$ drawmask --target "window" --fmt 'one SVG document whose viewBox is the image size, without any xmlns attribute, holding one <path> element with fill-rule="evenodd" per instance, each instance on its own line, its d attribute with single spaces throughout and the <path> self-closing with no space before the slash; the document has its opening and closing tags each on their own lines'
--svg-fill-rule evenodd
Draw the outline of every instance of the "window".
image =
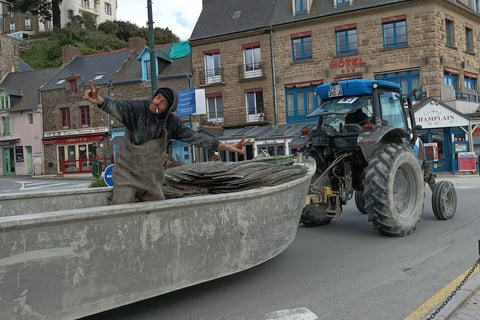
<svg viewBox="0 0 480 320">
<path fill-rule="evenodd" d="M 61 128 L 69 128 L 70 126 L 70 112 L 69 108 L 62 108 L 60 109 L 61 115 Z"/>
<path fill-rule="evenodd" d="M 336 31 L 336 49 L 337 55 L 344 55 L 356 53 L 358 52 L 358 44 L 357 29 L 353 27 L 352 29 Z"/>
<path fill-rule="evenodd" d="M 455 38 L 454 25 L 454 21 L 449 19 L 446 19 L 445 21 L 446 35 L 446 45 L 451 47 L 455 46 Z"/>
<path fill-rule="evenodd" d="M 473 35 L 473 31 L 471 28 L 467 27 L 465 28 L 466 46 L 466 51 L 469 53 L 474 53 L 474 48 Z"/>
<path fill-rule="evenodd" d="M 259 89 L 246 92 L 246 99 L 247 117 L 247 121 L 259 121 L 264 119 L 263 92 Z"/>
<path fill-rule="evenodd" d="M 220 52 L 218 51 L 211 51 L 213 52 L 208 52 L 204 54 L 205 71 L 206 77 L 206 83 L 208 84 L 213 83 L 217 83 L 222 81 L 221 74 L 221 69 Z"/>
<path fill-rule="evenodd" d="M 408 44 L 407 39 L 407 28 L 406 19 L 401 21 L 396 21 L 383 23 L 382 27 L 383 29 L 383 36 L 384 48 L 392 48 L 396 47 L 405 46 Z"/>
<path fill-rule="evenodd" d="M 89 106 L 81 106 L 80 108 L 81 122 L 81 126 L 84 127 L 89 127 L 90 125 L 90 119 Z"/>
<path fill-rule="evenodd" d="M 311 85 L 307 87 L 302 87 L 286 88 L 286 101 L 287 119 L 287 123 L 308 122 L 317 121 L 317 118 L 314 117 L 310 118 L 305 118 L 306 115 L 310 113 L 318 106 L 318 101 L 319 99 L 315 92 L 316 85 Z"/>
<path fill-rule="evenodd" d="M 295 14 L 300 14 L 309 12 L 308 11 L 308 0 L 295 0 Z"/>
<path fill-rule="evenodd" d="M 27 116 L 27 124 L 32 125 L 33 123 L 33 113 L 28 113 Z"/>
<path fill-rule="evenodd" d="M 350 4 L 350 0 L 336 0 L 336 6 L 339 6 L 346 5 Z"/>
<path fill-rule="evenodd" d="M 10 23 L 10 31 L 11 33 L 16 32 L 16 27 L 15 23 Z"/>
<path fill-rule="evenodd" d="M 222 123 L 224 122 L 224 118 L 223 97 L 219 94 L 217 95 L 211 95 L 207 96 L 207 104 L 208 112 L 207 117 L 208 115 L 208 121 L 218 123 Z"/>
<path fill-rule="evenodd" d="M 105 14 L 110 15 L 112 14 L 111 4 L 109 3 L 105 3 Z"/>
<path fill-rule="evenodd" d="M 252 45 L 244 47 L 244 66 L 245 78 L 249 78 L 262 76 L 262 70 L 261 53 L 260 44 L 255 44 L 257 45 Z"/>
<path fill-rule="evenodd" d="M 294 62 L 298 62 L 312 60 L 312 40 L 310 35 L 306 36 L 300 37 L 296 37 L 292 38 L 292 44 L 293 60 Z"/>
<path fill-rule="evenodd" d="M 464 75 L 464 85 L 465 89 L 469 89 L 475 91 L 477 90 L 477 77 Z"/>
<path fill-rule="evenodd" d="M 26 18 L 25 21 L 25 28 L 27 31 L 31 31 L 32 29 L 31 19 L 30 18 Z"/>
<path fill-rule="evenodd" d="M 3 90 L 0 90 L 0 110 L 6 110 L 10 109 L 10 97 L 8 93 Z"/>
<path fill-rule="evenodd" d="M 2 116 L 1 119 L 1 135 L 4 136 L 8 136 L 11 134 L 10 131 L 10 118 L 7 116 Z"/>
<path fill-rule="evenodd" d="M 285 147 L 283 144 L 277 143 L 279 144 L 271 144 L 259 145 L 257 146 L 260 151 L 259 154 L 264 153 L 262 154 L 267 154 L 270 156 L 280 156 L 285 155 Z"/>
<path fill-rule="evenodd" d="M 445 71 L 444 74 L 444 83 L 449 86 L 451 86 L 455 89 L 456 93 L 459 89 L 459 84 L 458 75 L 455 73 L 453 73 Z"/>
<path fill-rule="evenodd" d="M 415 89 L 421 89 L 420 72 L 417 68 L 414 70 L 410 70 L 406 71 L 396 72 L 380 74 L 375 75 L 375 80 L 384 80 L 394 82 L 401 86 L 402 94 L 403 96 L 407 96 L 410 93 Z"/>
<path fill-rule="evenodd" d="M 85 8 L 89 8 L 89 0 L 82 0 L 82 7 Z"/>
<path fill-rule="evenodd" d="M 68 89 L 67 89 L 69 93 L 70 94 L 72 95 L 77 93 L 77 80 L 75 79 L 69 79 L 68 82 Z"/>
</svg>

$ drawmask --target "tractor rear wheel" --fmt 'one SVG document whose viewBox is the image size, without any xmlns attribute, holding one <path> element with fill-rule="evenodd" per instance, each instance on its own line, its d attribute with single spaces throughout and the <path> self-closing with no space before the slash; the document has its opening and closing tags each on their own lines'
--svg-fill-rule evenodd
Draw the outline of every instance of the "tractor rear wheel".
<svg viewBox="0 0 480 320">
<path fill-rule="evenodd" d="M 413 152 L 405 146 L 397 144 L 385 144 L 377 150 L 369 161 L 366 171 L 364 183 L 365 189 L 363 193 L 365 202 L 365 209 L 369 215 L 369 219 L 373 225 L 381 234 L 389 236 L 405 236 L 410 234 L 414 231 L 423 211 L 424 203 L 424 187 L 423 174 L 418 160 Z"/>
</svg>

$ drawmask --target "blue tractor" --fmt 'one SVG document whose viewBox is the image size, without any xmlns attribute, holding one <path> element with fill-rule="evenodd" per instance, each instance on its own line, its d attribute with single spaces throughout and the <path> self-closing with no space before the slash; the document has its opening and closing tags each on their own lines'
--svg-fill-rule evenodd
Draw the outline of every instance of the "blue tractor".
<svg viewBox="0 0 480 320">
<path fill-rule="evenodd" d="M 318 117 L 317 127 L 293 142 L 302 146 L 303 153 L 316 161 L 317 171 L 313 178 L 301 220 L 304 226 L 317 226 L 329 223 L 334 218 L 341 214 L 343 205 L 353 198 L 359 211 L 368 215 L 369 220 L 381 234 L 389 236 L 406 236 L 413 232 L 424 209 L 425 191 L 425 183 L 432 189 L 432 206 L 434 215 L 441 220 L 448 220 L 455 215 L 457 204 L 457 195 L 452 183 L 448 181 L 437 181 L 427 162 L 423 161 L 423 145 L 417 135 L 417 128 L 413 112 L 411 97 L 402 98 L 399 85 L 388 81 L 357 79 L 323 84 L 317 87 L 316 92 L 322 103 L 307 117 Z"/>
</svg>

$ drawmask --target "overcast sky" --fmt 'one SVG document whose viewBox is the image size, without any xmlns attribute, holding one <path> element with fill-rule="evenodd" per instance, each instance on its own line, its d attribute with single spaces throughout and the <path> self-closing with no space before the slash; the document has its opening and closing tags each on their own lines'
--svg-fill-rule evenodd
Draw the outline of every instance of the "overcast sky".
<svg viewBox="0 0 480 320">
<path fill-rule="evenodd" d="M 168 28 L 183 41 L 189 39 L 202 8 L 202 0 L 152 0 L 152 14 L 154 23 L 154 27 Z M 148 14 L 147 5 L 147 0 L 139 0 L 135 1 L 129 0 L 118 0 L 117 20 L 124 21 L 128 21 L 133 23 L 140 27 L 147 27 Z"/>
</svg>

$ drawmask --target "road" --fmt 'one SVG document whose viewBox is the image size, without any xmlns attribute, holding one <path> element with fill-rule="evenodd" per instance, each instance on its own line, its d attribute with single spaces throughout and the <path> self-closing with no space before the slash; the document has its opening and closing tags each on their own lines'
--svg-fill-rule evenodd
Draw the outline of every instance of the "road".
<svg viewBox="0 0 480 320">
<path fill-rule="evenodd" d="M 404 319 L 443 287 L 472 266 L 478 258 L 478 240 L 480 236 L 480 215 L 478 215 L 480 178 L 476 176 L 448 178 L 456 185 L 459 202 L 457 213 L 453 220 L 439 221 L 434 217 L 429 203 L 431 193 L 427 189 L 427 200 L 424 213 L 415 233 L 405 238 L 391 238 L 383 237 L 373 230 L 365 215 L 361 215 L 350 205 L 346 207 L 342 216 L 327 226 L 316 228 L 299 228 L 296 239 L 286 251 L 266 263 L 241 273 L 89 317 L 84 320 L 122 319 L 213 320 L 311 320 L 319 319 L 340 320 L 376 319 L 389 320 Z"/>
<path fill-rule="evenodd" d="M 53 178 L 36 178 L 20 176 L 14 176 L 10 177 L 0 177 L 0 195 L 4 194 L 19 193 L 29 193 L 43 191 L 75 190 L 88 188 L 91 180 L 83 179 Z"/>
</svg>

